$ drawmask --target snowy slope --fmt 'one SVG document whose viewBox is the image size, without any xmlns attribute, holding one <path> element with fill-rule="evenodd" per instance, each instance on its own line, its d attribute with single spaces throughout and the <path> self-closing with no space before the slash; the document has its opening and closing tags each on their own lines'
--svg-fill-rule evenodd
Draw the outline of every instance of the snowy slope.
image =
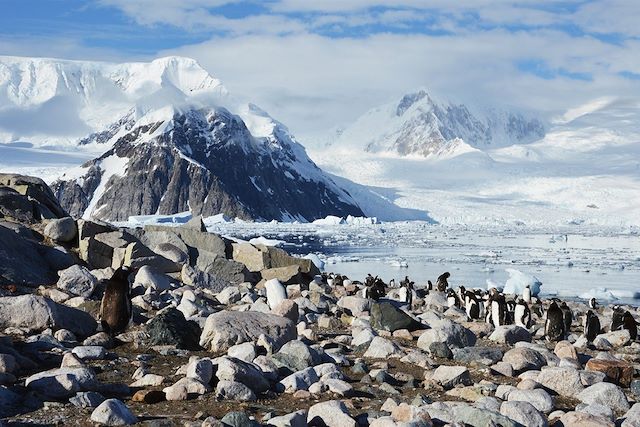
<svg viewBox="0 0 640 427">
<path fill-rule="evenodd" d="M 387 106 L 372 110 L 343 132 L 330 149 L 310 150 L 310 155 L 325 170 L 360 184 L 384 188 L 393 193 L 395 204 L 401 207 L 427 211 L 434 220 L 447 224 L 524 224 L 540 226 L 570 224 L 588 224 L 617 226 L 640 225 L 640 104 L 636 100 L 600 99 L 571 110 L 554 121 L 543 138 L 525 143 L 516 139 L 510 144 L 503 139 L 496 147 L 459 138 L 438 143 L 436 148 L 425 157 L 421 154 L 403 155 L 390 148 L 389 137 L 399 125 L 396 117 L 385 121 L 381 118 L 394 116 L 393 109 Z M 371 141 L 380 141 L 381 150 L 370 150 Z M 366 201 L 359 200 L 364 212 L 370 214 Z"/>
</svg>

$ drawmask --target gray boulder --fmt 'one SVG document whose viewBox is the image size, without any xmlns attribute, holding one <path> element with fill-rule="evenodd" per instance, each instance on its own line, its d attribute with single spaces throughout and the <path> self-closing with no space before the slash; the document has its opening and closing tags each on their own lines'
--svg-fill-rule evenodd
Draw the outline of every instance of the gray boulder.
<svg viewBox="0 0 640 427">
<path fill-rule="evenodd" d="M 475 345 L 476 341 L 476 337 L 473 332 L 461 325 L 448 319 L 443 319 L 430 322 L 431 329 L 424 332 L 418 339 L 417 346 L 422 349 L 428 351 L 431 343 L 436 342 L 445 342 L 451 347 L 471 347 Z"/>
<path fill-rule="evenodd" d="M 502 349 L 490 347 L 464 347 L 462 348 L 456 348 L 452 349 L 454 360 L 465 363 L 480 363 L 486 365 L 491 365 L 503 359 L 503 354 Z"/>
<path fill-rule="evenodd" d="M 459 384 L 468 385 L 472 383 L 469 370 L 463 366 L 452 366 L 440 365 L 433 373 L 431 380 L 440 384 L 445 388 L 451 388 Z"/>
<path fill-rule="evenodd" d="M 210 315 L 206 321 L 199 340 L 201 346 L 214 352 L 226 351 L 232 346 L 243 342 L 256 341 L 262 334 L 272 341 L 274 350 L 279 349 L 287 342 L 297 338 L 297 334 L 294 324 L 288 319 L 277 315 L 255 312 L 222 311 Z"/>
<path fill-rule="evenodd" d="M 110 426 L 129 425 L 137 423 L 138 419 L 124 403 L 117 399 L 108 399 L 99 405 L 91 414 L 91 421 L 104 425 Z"/>
<path fill-rule="evenodd" d="M 319 364 L 322 360 L 318 352 L 301 341 L 297 340 L 292 340 L 283 345 L 278 352 L 273 355 L 272 358 L 276 365 L 283 366 L 294 372 Z"/>
<path fill-rule="evenodd" d="M 521 401 L 530 403 L 539 411 L 543 413 L 550 413 L 554 408 L 554 402 L 551 396 L 545 390 L 541 389 L 526 390 L 514 389 L 508 393 L 508 401 Z"/>
<path fill-rule="evenodd" d="M 56 399 L 68 398 L 74 395 L 79 391 L 92 391 L 97 385 L 95 374 L 90 369 L 79 367 L 77 368 L 61 368 L 40 372 L 30 376 L 25 381 L 25 386 L 38 392 L 48 397 Z"/>
<path fill-rule="evenodd" d="M 79 296 L 88 298 L 92 295 L 97 285 L 97 280 L 86 267 L 78 265 L 74 265 L 59 272 L 59 278 L 56 285 L 58 289 Z"/>
<path fill-rule="evenodd" d="M 576 369 L 567 367 L 546 367 L 540 371 L 536 379 L 536 381 L 546 388 L 555 392 L 562 396 L 577 397 L 584 389 L 579 372 Z"/>
<path fill-rule="evenodd" d="M 97 325 L 95 320 L 90 314 L 80 310 L 56 303 L 49 299 L 44 297 L 29 294 L 20 296 L 0 297 L 0 329 L 11 327 L 22 328 L 32 332 L 43 330 L 50 327 L 54 329 L 67 329 L 77 335 L 88 336 L 94 333 Z"/>
<path fill-rule="evenodd" d="M 601 382 L 588 387 L 578 394 L 577 397 L 581 402 L 588 404 L 601 404 L 610 407 L 615 411 L 624 412 L 628 411 L 630 407 L 629 403 L 624 393 L 620 387 L 611 383 Z"/>
<path fill-rule="evenodd" d="M 248 386 L 239 382 L 223 380 L 218 382 L 215 392 L 216 399 L 224 399 L 242 401 L 254 401 L 257 399 L 255 394 Z"/>
<path fill-rule="evenodd" d="M 218 358 L 218 366 L 216 376 L 220 381 L 232 381 L 244 384 L 255 392 L 260 393 L 267 391 L 270 388 L 269 383 L 264 377 L 260 369 L 255 365 L 238 359 L 226 357 Z"/>
<path fill-rule="evenodd" d="M 378 303 L 373 303 L 370 310 L 371 316 L 371 326 L 376 329 L 380 330 L 384 330 L 392 332 L 401 329 L 406 329 L 410 331 L 413 331 L 426 328 L 422 324 L 407 313 L 396 307 L 390 302 L 382 302 Z"/>
<path fill-rule="evenodd" d="M 182 313 L 178 310 L 172 307 L 164 310 L 153 318 L 146 326 L 146 330 L 149 336 L 148 341 L 148 345 L 173 345 L 180 349 L 191 350 L 197 350 L 201 348 L 198 343 L 201 331 L 197 323 L 191 321 L 187 321 Z"/>
<path fill-rule="evenodd" d="M 531 403 L 524 401 L 510 401 L 506 402 L 503 402 L 500 408 L 500 413 L 519 423 L 524 426 L 533 427 L 547 427 L 548 425 L 547 421 L 544 415 L 534 407 Z"/>
<path fill-rule="evenodd" d="M 310 425 L 322 425 L 328 427 L 356 427 L 356 422 L 350 415 L 343 401 L 333 400 L 315 404 L 308 409 L 307 422 Z"/>
<path fill-rule="evenodd" d="M 512 345 L 518 342 L 522 341 L 531 342 L 531 334 L 525 329 L 521 327 L 514 325 L 504 325 L 496 328 L 494 332 L 490 335 L 489 339 L 500 344 L 508 344 Z"/>
<path fill-rule="evenodd" d="M 514 370 L 518 371 L 535 370 L 539 370 L 542 366 L 546 365 L 546 359 L 541 354 L 534 350 L 529 348 L 514 348 L 504 353 L 503 361 L 510 363 Z"/>
<path fill-rule="evenodd" d="M 60 242 L 71 242 L 77 237 L 77 229 L 75 221 L 70 217 L 65 217 L 60 219 L 51 219 L 46 226 L 44 230 L 45 235 L 55 241 Z"/>
</svg>

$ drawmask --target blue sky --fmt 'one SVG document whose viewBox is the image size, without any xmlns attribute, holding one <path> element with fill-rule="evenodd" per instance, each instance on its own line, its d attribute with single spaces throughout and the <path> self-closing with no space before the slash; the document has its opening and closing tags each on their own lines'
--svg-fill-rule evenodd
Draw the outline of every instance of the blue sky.
<svg viewBox="0 0 640 427">
<path fill-rule="evenodd" d="M 280 0 L 258 1 L 216 0 L 3 0 L 0 5 L 0 54 L 117 61 L 146 60 L 163 55 L 174 54 L 194 57 L 233 91 L 257 102 L 298 131 L 313 132 L 344 123 L 376 104 L 400 97 L 407 91 L 424 88 L 446 98 L 467 102 L 511 104 L 552 114 L 600 96 L 637 95 L 640 72 L 640 2 L 622 0 L 455 0 Z"/>
</svg>

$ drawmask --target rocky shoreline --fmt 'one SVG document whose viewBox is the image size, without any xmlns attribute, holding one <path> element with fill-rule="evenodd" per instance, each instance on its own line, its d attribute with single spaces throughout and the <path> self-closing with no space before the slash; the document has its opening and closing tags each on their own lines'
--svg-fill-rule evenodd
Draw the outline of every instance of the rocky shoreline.
<svg viewBox="0 0 640 427">
<path fill-rule="evenodd" d="M 470 319 L 463 308 L 452 306 L 445 291 L 416 292 L 411 304 L 404 303 L 403 288 L 384 287 L 384 298 L 365 298 L 365 278 L 348 278 L 321 272 L 312 260 L 295 257 L 278 248 L 234 242 L 206 231 L 199 217 L 180 227 L 148 226 L 143 229 L 114 228 L 108 224 L 67 218 L 46 185 L 37 179 L 16 176 L 0 179 L 0 282 L 0 425 L 84 425 L 287 426 L 402 426 L 459 425 L 484 426 L 631 426 L 640 425 L 640 345 L 627 329 L 609 331 L 615 307 L 604 306 L 595 311 L 604 329 L 591 342 L 583 336 L 583 320 L 590 307 L 581 302 L 568 301 L 572 316 L 571 328 L 556 342 L 546 338 L 544 314 L 553 301 L 541 301 L 541 313 L 532 312 L 530 326 L 500 325 Z M 100 306 L 107 284 L 117 269 L 130 266 L 132 321 L 124 333 L 112 336 L 100 330 Z M 636 317 L 637 308 L 623 307 Z"/>
</svg>

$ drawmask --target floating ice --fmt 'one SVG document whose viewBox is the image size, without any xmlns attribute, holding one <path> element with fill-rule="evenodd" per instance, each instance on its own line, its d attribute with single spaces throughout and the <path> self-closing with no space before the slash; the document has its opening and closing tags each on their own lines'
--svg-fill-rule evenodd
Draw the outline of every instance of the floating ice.
<svg viewBox="0 0 640 427">
<path fill-rule="evenodd" d="M 320 271 L 324 270 L 324 265 L 325 265 L 324 261 L 322 261 L 318 255 L 312 253 L 305 255 L 303 258 L 311 260 Z"/>
<path fill-rule="evenodd" d="M 613 292 L 603 287 L 598 287 L 600 288 L 595 288 L 581 294 L 580 298 L 584 299 L 588 299 L 595 298 L 599 300 L 613 301 L 619 299 L 613 293 Z"/>
<path fill-rule="evenodd" d="M 528 284 L 530 286 L 532 296 L 537 296 L 540 292 L 540 287 L 542 286 L 542 282 L 536 277 L 522 272 L 516 269 L 509 268 L 504 270 L 510 275 L 508 280 L 505 282 L 504 293 L 520 295 Z"/>
<path fill-rule="evenodd" d="M 271 247 L 280 246 L 286 243 L 285 241 L 274 239 L 268 239 L 262 236 L 258 236 L 260 237 L 253 238 L 249 240 L 249 243 L 256 245 L 273 246 Z"/>
</svg>

